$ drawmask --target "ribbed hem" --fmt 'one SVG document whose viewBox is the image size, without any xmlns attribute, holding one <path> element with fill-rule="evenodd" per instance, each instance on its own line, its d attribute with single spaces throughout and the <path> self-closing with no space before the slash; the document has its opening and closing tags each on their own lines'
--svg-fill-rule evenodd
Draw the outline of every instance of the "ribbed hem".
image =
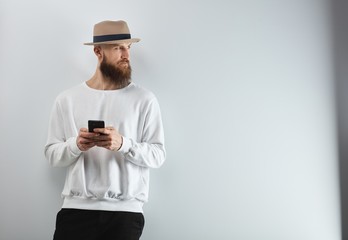
<svg viewBox="0 0 348 240">
<path fill-rule="evenodd" d="M 65 197 L 64 200 L 62 208 L 82 209 L 89 210 L 94 210 L 115 211 L 119 211 L 136 212 L 143 213 L 143 203 L 137 200 L 118 201 L 108 200 L 104 200 L 88 199 L 72 197 Z"/>
</svg>

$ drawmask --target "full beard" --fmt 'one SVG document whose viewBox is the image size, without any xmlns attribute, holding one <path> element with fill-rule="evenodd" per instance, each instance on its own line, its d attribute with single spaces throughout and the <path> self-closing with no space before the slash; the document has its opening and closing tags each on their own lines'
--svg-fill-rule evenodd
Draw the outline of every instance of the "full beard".
<svg viewBox="0 0 348 240">
<path fill-rule="evenodd" d="M 131 81 L 131 74 L 132 70 L 128 60 L 123 60 L 119 63 L 126 62 L 129 64 L 126 66 L 115 66 L 111 64 L 107 63 L 107 62 L 106 58 L 104 58 L 100 65 L 100 70 L 104 77 L 114 84 L 119 88 L 123 88 L 127 86 L 128 86 Z"/>
</svg>

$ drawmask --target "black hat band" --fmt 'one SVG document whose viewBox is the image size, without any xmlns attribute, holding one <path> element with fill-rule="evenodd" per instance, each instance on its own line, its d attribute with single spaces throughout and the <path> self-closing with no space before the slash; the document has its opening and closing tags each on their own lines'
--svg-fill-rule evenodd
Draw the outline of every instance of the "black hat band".
<svg viewBox="0 0 348 240">
<path fill-rule="evenodd" d="M 113 35 L 107 35 L 95 36 L 93 37 L 93 41 L 94 43 L 103 42 L 119 40 L 122 40 L 131 39 L 131 34 L 115 34 Z"/>
</svg>

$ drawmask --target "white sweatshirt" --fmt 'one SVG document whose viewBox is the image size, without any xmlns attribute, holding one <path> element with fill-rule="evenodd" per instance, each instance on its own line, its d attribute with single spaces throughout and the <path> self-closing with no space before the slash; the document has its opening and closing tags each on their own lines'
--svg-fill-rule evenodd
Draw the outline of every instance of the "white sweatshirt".
<svg viewBox="0 0 348 240">
<path fill-rule="evenodd" d="M 57 98 L 53 107 L 50 120 L 47 143 L 45 147 L 45 155 L 51 165 L 57 167 L 67 167 L 67 174 L 62 195 L 64 199 L 63 208 L 70 208 L 100 210 L 142 212 L 143 203 L 148 200 L 149 178 L 149 168 L 157 168 L 161 166 L 165 159 L 164 137 L 160 109 L 156 98 L 152 93 L 132 83 L 123 89 L 103 91 L 90 88 L 87 84 L 83 83 L 60 94 Z M 113 126 L 123 137 L 123 143 L 121 148 L 117 153 L 100 147 L 94 147 L 82 153 L 77 146 L 76 141 L 80 128 L 87 128 L 88 120 L 104 120 L 106 126 Z"/>
</svg>

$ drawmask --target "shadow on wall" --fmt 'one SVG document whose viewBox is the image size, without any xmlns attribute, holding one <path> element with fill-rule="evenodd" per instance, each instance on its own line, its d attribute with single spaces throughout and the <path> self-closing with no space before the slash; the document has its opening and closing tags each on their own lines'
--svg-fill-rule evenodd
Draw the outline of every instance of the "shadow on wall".
<svg viewBox="0 0 348 240">
<path fill-rule="evenodd" d="M 336 96 L 337 128 L 338 136 L 339 158 L 340 180 L 341 204 L 342 238 L 344 240 L 348 240 L 348 160 L 348 104 L 348 32 L 348 28 L 347 24 L 348 20 L 348 1 L 344 0 L 332 0 L 332 28 L 334 40 L 334 67 L 336 83 Z"/>
</svg>

